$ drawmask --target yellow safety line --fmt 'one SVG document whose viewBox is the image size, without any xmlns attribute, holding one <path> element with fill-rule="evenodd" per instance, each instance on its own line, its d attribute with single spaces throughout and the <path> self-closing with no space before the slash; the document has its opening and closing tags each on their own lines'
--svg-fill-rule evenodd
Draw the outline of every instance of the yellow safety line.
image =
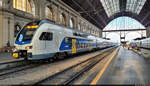
<svg viewBox="0 0 150 86">
<path fill-rule="evenodd" d="M 116 50 L 116 52 L 112 55 L 103 68 L 96 76 L 92 82 L 91 81 L 90 85 L 96 85 L 96 84 L 100 79 L 103 74 L 110 63 L 115 56 L 118 50 Z"/>
</svg>

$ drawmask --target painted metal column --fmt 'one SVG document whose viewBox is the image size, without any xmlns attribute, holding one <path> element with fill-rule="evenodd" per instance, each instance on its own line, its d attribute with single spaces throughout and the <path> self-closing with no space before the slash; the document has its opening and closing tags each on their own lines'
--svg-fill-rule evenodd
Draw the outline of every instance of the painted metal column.
<svg viewBox="0 0 150 86">
<path fill-rule="evenodd" d="M 150 26 L 146 27 L 146 33 L 147 37 L 150 37 Z"/>
<path fill-rule="evenodd" d="M 0 53 L 2 51 L 3 43 L 3 20 L 4 16 L 3 18 L 3 13 L 1 9 L 0 10 Z"/>
</svg>

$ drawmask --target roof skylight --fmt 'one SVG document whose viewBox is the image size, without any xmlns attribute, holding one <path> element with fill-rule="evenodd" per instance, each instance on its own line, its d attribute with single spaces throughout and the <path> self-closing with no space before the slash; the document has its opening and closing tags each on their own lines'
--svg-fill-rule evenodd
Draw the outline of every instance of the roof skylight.
<svg viewBox="0 0 150 86">
<path fill-rule="evenodd" d="M 106 12 L 108 17 L 109 17 L 115 14 L 116 13 L 120 12 L 119 0 L 100 0 Z"/>
</svg>

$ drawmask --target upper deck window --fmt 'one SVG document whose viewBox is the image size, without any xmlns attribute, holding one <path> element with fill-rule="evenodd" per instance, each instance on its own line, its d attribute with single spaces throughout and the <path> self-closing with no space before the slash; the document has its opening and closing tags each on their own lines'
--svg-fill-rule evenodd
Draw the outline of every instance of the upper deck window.
<svg viewBox="0 0 150 86">
<path fill-rule="evenodd" d="M 42 40 L 51 41 L 53 38 L 53 33 L 49 32 L 43 32 L 40 37 L 39 39 Z"/>
</svg>

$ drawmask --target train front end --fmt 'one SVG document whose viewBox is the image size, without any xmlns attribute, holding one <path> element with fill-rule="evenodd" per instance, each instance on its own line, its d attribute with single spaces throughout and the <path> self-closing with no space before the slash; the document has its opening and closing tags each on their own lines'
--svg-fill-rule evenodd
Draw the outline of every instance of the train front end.
<svg viewBox="0 0 150 86">
<path fill-rule="evenodd" d="M 36 31 L 38 28 L 39 27 L 37 22 L 32 22 L 30 23 L 29 23 L 23 27 L 19 33 L 18 34 L 16 38 L 15 43 L 14 42 L 15 48 L 13 50 L 12 56 L 16 59 L 20 58 L 29 59 L 27 58 L 32 58 L 32 54 L 34 51 L 33 47 L 34 47 L 32 44 L 32 40 L 34 36 Z"/>
</svg>

